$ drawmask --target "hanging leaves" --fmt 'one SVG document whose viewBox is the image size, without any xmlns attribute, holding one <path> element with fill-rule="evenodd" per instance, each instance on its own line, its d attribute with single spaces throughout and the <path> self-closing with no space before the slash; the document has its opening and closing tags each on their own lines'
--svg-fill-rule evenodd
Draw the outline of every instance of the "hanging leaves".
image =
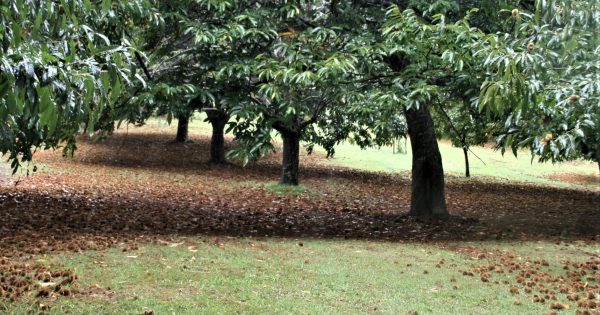
<svg viewBox="0 0 600 315">
<path fill-rule="evenodd" d="M 123 39 L 126 28 L 123 22 L 143 19 L 156 22 L 157 16 L 151 12 L 150 0 L 105 1 L 95 4 L 86 0 L 73 0 L 57 2 L 44 2 L 29 0 L 11 0 L 0 3 L 0 23 L 3 29 L 0 59 L 0 124 L 3 136 L 0 146 L 0 153 L 8 155 L 16 172 L 19 165 L 18 161 L 31 161 L 31 149 L 37 147 L 56 148 L 64 141 L 72 141 L 74 135 L 87 126 L 93 131 L 96 122 L 102 114 L 102 109 L 118 100 L 124 86 L 131 84 L 130 77 L 135 75 L 131 70 L 133 47 Z"/>
</svg>

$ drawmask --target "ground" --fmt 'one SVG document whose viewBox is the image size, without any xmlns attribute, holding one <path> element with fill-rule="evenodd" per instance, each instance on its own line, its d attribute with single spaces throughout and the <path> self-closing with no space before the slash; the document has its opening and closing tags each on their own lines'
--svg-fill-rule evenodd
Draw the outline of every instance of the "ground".
<svg viewBox="0 0 600 315">
<path fill-rule="evenodd" d="M 419 222 L 406 216 L 409 208 L 410 185 L 405 156 L 372 150 L 362 153 L 348 144 L 338 149 L 338 160 L 326 160 L 322 154 L 302 155 L 301 187 L 291 188 L 276 185 L 280 155 L 274 154 L 245 169 L 237 163 L 221 166 L 207 164 L 209 140 L 204 125 L 196 119 L 191 132 L 194 143 L 172 144 L 173 129 L 158 120 L 143 128 L 125 128 L 106 141 L 97 142 L 81 139 L 74 159 L 64 159 L 59 152 L 38 152 L 35 157 L 39 170 L 35 175 L 21 178 L 17 185 L 9 185 L 5 168 L 0 191 L 0 256 L 4 257 L 0 262 L 0 310 L 9 313 L 138 313 L 174 314 L 217 313 L 300 313 L 445 314 L 450 308 L 454 314 L 526 314 L 592 312 L 600 310 L 600 212 L 600 191 L 595 165 L 582 163 L 543 166 L 504 160 L 499 153 L 481 147 L 476 152 L 487 164 L 474 169 L 475 179 L 461 179 L 461 167 L 448 144 L 441 144 L 448 174 L 447 199 L 450 212 L 459 218 L 450 222 Z M 389 168 L 397 157 L 399 170 Z"/>
</svg>

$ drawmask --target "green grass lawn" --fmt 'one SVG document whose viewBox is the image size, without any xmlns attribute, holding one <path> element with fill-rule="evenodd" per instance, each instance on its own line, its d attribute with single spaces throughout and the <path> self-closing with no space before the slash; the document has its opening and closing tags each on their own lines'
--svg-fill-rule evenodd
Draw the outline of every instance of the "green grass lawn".
<svg viewBox="0 0 600 315">
<path fill-rule="evenodd" d="M 0 299 L 0 314 L 34 314 L 44 310 L 52 314 L 142 314 L 145 310 L 150 314 L 416 314 L 521 314 L 543 314 L 551 312 L 549 303 L 532 303 L 536 291 L 528 293 L 516 282 L 514 273 L 494 273 L 487 283 L 478 276 L 463 275 L 462 271 L 497 264 L 499 259 L 486 254 L 500 251 L 514 253 L 514 260 L 528 268 L 533 260 L 548 260 L 547 272 L 564 276 L 563 264 L 567 261 L 589 261 L 590 257 L 600 257 L 600 244 L 566 240 L 564 244 L 554 241 L 537 241 L 436 243 L 386 242 L 334 239 L 237 238 L 196 235 L 187 237 L 177 236 L 160 243 L 140 242 L 138 250 L 124 251 L 118 246 L 109 250 L 57 253 L 36 256 L 29 262 L 45 264 L 55 269 L 70 268 L 79 276 L 75 296 L 54 299 L 27 297 L 15 302 Z M 473 148 L 474 152 L 485 161 L 485 165 L 475 157 L 471 157 L 473 180 L 485 179 L 590 189 L 599 189 L 596 181 L 589 184 L 568 183 L 548 177 L 558 174 L 574 174 L 598 179 L 596 164 L 584 162 L 563 163 L 554 165 L 533 163 L 525 152 L 517 158 L 484 148 Z M 323 163 L 372 171 L 407 173 L 411 166 L 410 144 L 406 154 L 394 154 L 389 147 L 363 150 L 346 143 L 336 148 L 336 157 Z M 462 180 L 463 166 L 462 150 L 440 143 L 445 170 L 450 176 L 449 181 Z M 236 185 L 261 186 L 274 193 L 292 197 L 316 193 L 303 186 L 291 189 L 270 182 L 254 181 L 240 181 Z M 197 117 L 191 124 L 191 135 L 209 135 L 210 126 Z M 149 127 L 174 133 L 175 127 L 159 119 L 149 121 Z M 564 293 L 556 296 L 561 303 L 570 303 L 569 309 L 558 314 L 575 314 L 575 303 L 567 301 Z M 512 285 L 519 287 L 518 293 L 512 295 L 509 290 Z M 137 174 L 137 170 L 115 170 L 116 174 L 122 171 Z M 0 168 L 0 174 L 7 174 L 8 168 Z"/>
<path fill-rule="evenodd" d="M 10 168 L 10 164 L 6 163 L 2 160 L 0 163 L 0 181 L 4 179 L 5 180 L 6 180 L 11 176 L 12 172 Z"/>
<path fill-rule="evenodd" d="M 531 159 L 531 154 L 527 151 L 520 151 L 516 158 L 510 151 L 502 156 L 501 151 L 486 147 L 473 147 L 469 157 L 471 168 L 471 175 L 474 180 L 489 179 L 495 180 L 539 184 L 551 186 L 600 190 L 600 178 L 597 164 L 589 161 L 577 161 L 558 163 L 540 163 Z M 335 148 L 336 152 L 334 158 L 327 160 L 326 164 L 379 172 L 410 172 L 412 163 L 412 154 L 409 141 L 405 146 L 402 140 L 400 145 L 407 148 L 405 153 L 394 153 L 393 147 L 372 148 L 362 149 L 347 142 L 343 143 Z M 445 173 L 449 175 L 448 180 L 469 180 L 464 177 L 465 169 L 462 149 L 454 147 L 447 141 L 441 141 L 439 145 L 442 156 Z M 210 135 L 211 131 L 209 124 L 203 121 L 205 117 L 200 114 L 193 119 L 190 125 L 190 134 Z M 169 126 L 163 118 L 149 121 L 152 127 L 175 132 L 176 120 Z M 573 178 L 573 181 L 564 181 L 565 177 Z"/>
<path fill-rule="evenodd" d="M 588 161 L 576 161 L 561 163 L 539 163 L 535 159 L 532 164 L 531 155 L 526 151 L 521 151 L 516 158 L 510 151 L 503 156 L 500 151 L 482 147 L 473 147 L 472 150 L 479 158 L 470 153 L 469 158 L 471 169 L 471 176 L 478 178 L 482 177 L 521 182 L 527 182 L 562 187 L 580 187 L 600 185 L 600 177 L 597 177 L 598 171 L 596 164 Z M 331 164 L 373 171 L 394 172 L 410 171 L 412 163 L 412 153 L 408 142 L 406 154 L 393 153 L 393 148 L 389 147 L 361 149 L 351 144 L 344 144 L 337 147 L 335 158 L 330 161 Z M 459 178 L 464 176 L 465 169 L 462 149 L 454 147 L 446 141 L 439 143 L 445 172 Z M 586 184 L 564 182 L 550 177 L 556 174 L 566 174 L 588 176 L 591 180 L 596 175 L 596 180 Z"/>
<path fill-rule="evenodd" d="M 41 258 L 43 262 L 59 268 L 72 268 L 80 278 L 80 291 L 90 287 L 98 289 L 92 294 L 69 299 L 61 298 L 52 303 L 50 313 L 99 314 L 141 314 L 146 308 L 157 314 L 408 314 L 415 311 L 422 314 L 542 314 L 550 311 L 548 304 L 531 303 L 531 294 L 509 294 L 505 280 L 515 284 L 514 275 L 505 274 L 493 277 L 486 284 L 477 277 L 464 276 L 458 271 L 488 262 L 450 249 L 453 244 L 433 245 L 337 240 L 314 240 L 207 238 L 190 237 L 172 240 L 169 244 L 143 245 L 136 251 L 126 252 L 116 249 L 100 252 L 93 251 L 76 254 L 56 254 Z M 565 259 L 584 260 L 590 253 L 600 255 L 600 245 L 577 246 L 578 256 L 571 247 L 542 242 L 534 243 L 506 244 L 466 243 L 459 246 L 474 246 L 487 250 L 498 248 L 516 253 L 518 259 L 547 259 L 551 268 L 557 269 Z M 24 302 L 9 310 L 13 313 L 26 313 L 32 309 Z M 441 269 L 435 266 L 443 259 Z"/>
</svg>

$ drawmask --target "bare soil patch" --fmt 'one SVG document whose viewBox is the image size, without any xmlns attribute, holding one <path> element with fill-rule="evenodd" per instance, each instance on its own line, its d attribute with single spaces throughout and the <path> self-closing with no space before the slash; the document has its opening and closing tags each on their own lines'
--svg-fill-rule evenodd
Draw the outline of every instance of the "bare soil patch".
<svg viewBox="0 0 600 315">
<path fill-rule="evenodd" d="M 560 174 L 554 174 L 548 177 L 548 178 L 552 180 L 587 185 L 597 185 L 597 187 L 600 187 L 600 174 L 590 175 L 577 174 L 567 173 L 562 173 Z"/>
</svg>

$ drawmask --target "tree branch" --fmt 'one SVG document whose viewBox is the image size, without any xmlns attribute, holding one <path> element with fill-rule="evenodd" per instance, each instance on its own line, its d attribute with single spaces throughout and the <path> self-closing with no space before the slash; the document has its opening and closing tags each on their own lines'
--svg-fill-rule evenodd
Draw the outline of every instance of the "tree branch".
<svg viewBox="0 0 600 315">
<path fill-rule="evenodd" d="M 152 81 L 153 79 L 151 74 L 148 69 L 139 52 L 135 51 L 134 53 L 137 60 L 140 64 L 145 74 L 149 81 Z"/>
<path fill-rule="evenodd" d="M 467 144 L 466 137 L 464 133 L 460 133 L 454 125 L 451 118 L 447 113 L 441 104 L 441 103 L 437 97 L 436 98 L 436 102 L 435 102 L 438 106 L 440 110 L 444 115 L 448 121 L 451 127 L 460 139 L 462 146 L 470 152 L 485 165 L 487 164 L 476 154 L 471 150 L 469 145 Z"/>
<path fill-rule="evenodd" d="M 327 102 L 323 99 L 322 98 L 310 119 L 300 124 L 300 130 L 302 130 L 305 128 L 309 125 L 315 123 L 318 119 L 321 112 L 328 106 L 328 102 Z"/>
<path fill-rule="evenodd" d="M 152 76 L 147 67 L 140 53 L 137 50 L 133 52 L 136 58 L 143 70 L 145 74 L 149 81 L 153 81 Z M 130 35 L 126 29 L 124 29 L 124 32 L 127 37 L 129 37 L 135 44 L 135 41 L 131 35 Z"/>
</svg>

